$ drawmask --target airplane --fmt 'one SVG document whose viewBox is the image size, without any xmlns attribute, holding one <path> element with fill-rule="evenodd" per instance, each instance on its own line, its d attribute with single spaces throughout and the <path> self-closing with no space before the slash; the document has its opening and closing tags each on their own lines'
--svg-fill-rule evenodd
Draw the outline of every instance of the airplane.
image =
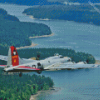
<svg viewBox="0 0 100 100">
<path fill-rule="evenodd" d="M 63 57 L 62 55 L 56 54 L 54 56 L 46 58 L 47 59 L 41 60 L 34 60 L 30 59 L 20 58 L 16 49 L 14 46 L 11 46 L 9 49 L 8 53 L 8 57 L 6 56 L 0 55 L 0 59 L 6 61 L 7 61 L 7 65 L 0 65 L 1 68 L 4 68 L 4 72 L 18 72 L 20 77 L 22 76 L 22 72 L 37 72 L 39 74 L 43 71 L 53 70 L 57 70 L 72 69 L 87 68 L 97 67 L 99 65 L 91 64 L 87 64 L 83 62 L 79 62 L 79 63 L 72 62 L 70 57 Z"/>
<path fill-rule="evenodd" d="M 40 74 L 43 70 L 48 70 L 50 65 L 55 66 L 53 65 L 58 65 L 58 64 L 66 62 L 71 60 L 72 59 L 68 57 L 64 57 L 61 55 L 56 54 L 55 56 L 46 58 L 47 59 L 41 60 L 34 60 L 30 59 L 20 58 L 16 49 L 14 46 L 11 46 L 9 49 L 8 53 L 8 57 L 6 56 L 0 55 L 0 59 L 6 61 L 7 61 L 7 65 L 0 65 L 1 68 L 4 68 L 4 71 L 7 72 L 18 72 L 20 73 L 19 76 L 22 76 L 22 72 L 30 72 L 34 71 Z"/>
</svg>

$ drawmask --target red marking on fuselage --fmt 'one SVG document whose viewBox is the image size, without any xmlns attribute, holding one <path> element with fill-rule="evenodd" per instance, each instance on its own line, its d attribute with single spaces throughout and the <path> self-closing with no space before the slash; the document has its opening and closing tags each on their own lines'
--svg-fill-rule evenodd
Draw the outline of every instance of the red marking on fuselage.
<svg viewBox="0 0 100 100">
<path fill-rule="evenodd" d="M 40 69 L 27 66 L 18 66 L 20 67 L 16 67 L 19 68 L 30 69 L 38 70 L 42 70 Z"/>
<path fill-rule="evenodd" d="M 5 67 L 7 65 L 0 65 L 1 66 Z"/>
</svg>

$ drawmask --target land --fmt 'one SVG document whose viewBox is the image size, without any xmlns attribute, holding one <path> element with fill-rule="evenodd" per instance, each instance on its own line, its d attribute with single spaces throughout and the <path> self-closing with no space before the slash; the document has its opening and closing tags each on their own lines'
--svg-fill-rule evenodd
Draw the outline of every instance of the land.
<svg viewBox="0 0 100 100">
<path fill-rule="evenodd" d="M 35 44 L 33 43 L 29 46 L 16 47 L 17 51 L 19 49 L 24 49 L 36 46 L 39 44 Z M 45 37 L 49 37 L 54 35 L 54 33 L 53 33 L 49 35 L 45 35 L 39 36 L 29 37 L 30 39 L 33 38 L 40 38 Z"/>
<path fill-rule="evenodd" d="M 40 57 L 39 59 L 41 60 L 54 55 L 56 53 L 58 53 L 63 56 L 67 56 L 71 58 L 72 60 L 73 61 L 77 63 L 77 62 L 82 61 L 87 61 L 87 59 L 89 64 L 94 64 L 95 62 L 95 58 L 90 54 L 82 52 L 75 52 L 74 50 L 70 49 L 56 48 L 30 48 L 28 49 L 20 49 L 18 50 L 18 54 L 19 54 L 21 58 L 26 58 L 37 57 L 38 54 Z"/>
<path fill-rule="evenodd" d="M 17 47 L 23 48 L 27 48 L 31 47 L 29 45 L 31 44 L 31 46 L 35 46 L 36 44 L 31 43 L 30 39 L 28 38 L 32 36 L 50 35 L 51 33 L 51 32 L 50 28 L 46 25 L 43 24 L 20 22 L 19 19 L 14 16 L 9 15 L 6 10 L 0 9 L 0 55 L 7 55 L 8 49 L 9 46 L 13 45 Z M 31 95 L 36 93 L 41 90 L 48 90 L 50 86 L 51 87 L 52 87 L 54 83 L 53 82 L 49 77 L 47 79 L 45 76 L 41 76 L 33 75 L 32 76 L 24 74 L 21 78 L 19 77 L 18 73 L 9 74 L 3 73 L 3 70 L 0 70 L 0 100 L 29 100 Z M 0 60 L 0 64 L 2 64 L 6 65 L 8 63 Z M 23 46 L 25 47 L 20 47 Z"/>
<path fill-rule="evenodd" d="M 23 0 L 25 1 L 21 0 L 19 1 L 13 0 L 0 0 L 0 3 L 8 3 L 12 4 L 25 5 L 31 6 L 34 5 L 62 5 L 62 3 L 58 2 L 57 2 L 53 1 L 55 2 L 50 2 L 47 0 L 42 0 L 44 1 L 40 0 Z"/>
<path fill-rule="evenodd" d="M 45 37 L 49 37 L 54 35 L 54 33 L 53 33 L 49 35 L 44 35 L 40 36 L 28 37 L 31 38 L 40 38 Z"/>
<path fill-rule="evenodd" d="M 16 47 L 24 47 L 26 48 L 30 46 L 31 47 L 37 45 L 35 44 L 33 45 L 30 39 L 28 38 L 31 37 L 45 35 L 50 35 L 52 33 L 50 29 L 50 27 L 46 26 L 48 25 L 35 23 L 27 22 L 20 22 L 19 19 L 14 16 L 8 15 L 10 14 L 6 13 L 8 12 L 2 9 L 0 9 L 0 45 L 4 47 L 8 47 L 12 45 Z"/>
<path fill-rule="evenodd" d="M 0 100 L 18 100 L 16 99 L 21 100 L 29 100 L 32 94 L 33 95 L 34 95 L 38 93 L 38 91 L 44 90 L 48 90 L 51 87 L 53 87 L 53 83 L 54 84 L 51 78 L 43 76 L 39 76 L 35 75 L 35 74 L 31 76 L 27 74 L 23 74 L 22 78 L 21 76 L 20 78 L 18 74 L 6 74 L 4 75 L 2 70 L 0 68 Z"/>
<path fill-rule="evenodd" d="M 37 45 L 39 44 L 34 44 L 33 42 L 30 46 L 26 46 L 20 47 L 16 47 L 17 50 L 22 49 L 24 49 L 36 46 Z"/>
<path fill-rule="evenodd" d="M 45 90 L 38 91 L 37 94 L 33 95 L 31 95 L 30 100 L 36 100 L 37 97 L 41 94 L 49 93 L 48 94 L 50 93 L 57 92 L 61 89 L 60 88 L 54 87 L 51 88 L 51 86 L 49 89 L 45 91 Z"/>
<path fill-rule="evenodd" d="M 40 0 L 27 0 L 29 1 L 25 0 L 24 1 L 22 0 L 18 1 L 14 0 L 0 0 L 0 3 L 8 3 L 12 4 L 25 5 L 31 6 L 34 5 L 64 5 L 65 2 L 70 3 L 70 2 L 73 3 L 88 3 L 89 0 L 42 0 L 44 1 Z M 98 0 L 91 0 L 91 2 L 95 3 L 99 3 L 100 1 Z"/>
<path fill-rule="evenodd" d="M 50 19 L 65 20 L 79 22 L 91 24 L 98 25 L 100 25 L 100 13 L 97 12 L 91 5 L 87 4 L 83 4 L 79 5 L 48 5 L 33 7 L 29 8 L 24 10 L 23 13 L 24 14 L 31 16 L 31 18 L 44 19 Z M 98 5 L 95 6 L 99 9 L 100 9 L 100 5 L 96 6 Z"/>
</svg>

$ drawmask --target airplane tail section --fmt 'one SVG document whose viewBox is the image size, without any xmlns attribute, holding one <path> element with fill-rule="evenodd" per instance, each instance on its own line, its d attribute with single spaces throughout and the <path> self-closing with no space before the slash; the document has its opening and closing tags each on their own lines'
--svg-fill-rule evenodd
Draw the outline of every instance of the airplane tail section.
<svg viewBox="0 0 100 100">
<path fill-rule="evenodd" d="M 8 59 L 7 66 L 12 66 L 10 65 L 15 66 L 19 65 L 19 58 L 16 48 L 13 46 L 12 45 L 9 49 L 8 54 Z"/>
</svg>

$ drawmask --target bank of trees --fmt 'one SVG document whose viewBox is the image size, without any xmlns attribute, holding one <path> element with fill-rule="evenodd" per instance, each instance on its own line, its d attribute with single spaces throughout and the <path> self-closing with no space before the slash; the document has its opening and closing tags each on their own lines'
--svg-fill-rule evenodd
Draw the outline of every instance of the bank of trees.
<svg viewBox="0 0 100 100">
<path fill-rule="evenodd" d="M 87 53 L 81 52 L 75 52 L 75 50 L 70 49 L 56 48 L 30 48 L 28 49 L 22 49 L 18 50 L 18 53 L 21 58 L 26 58 L 37 57 L 39 59 L 44 59 L 51 56 L 54 56 L 55 53 L 59 53 L 60 55 L 67 56 L 72 58 L 72 61 L 78 62 L 81 61 L 88 61 L 89 64 L 94 64 L 96 60 L 95 59 L 92 55 Z M 0 46 L 0 55 L 8 55 L 8 48 Z M 0 64 L 6 64 L 6 62 L 1 62 L 0 60 Z"/>
<path fill-rule="evenodd" d="M 1 3 L 6 3 L 4 2 L 13 4 L 26 5 L 30 6 L 35 5 L 57 5 L 64 4 L 57 1 L 55 1 L 55 0 L 51 2 L 47 0 L 23 0 L 25 1 L 21 0 L 20 1 L 14 0 L 0 0 Z"/>
<path fill-rule="evenodd" d="M 51 86 L 52 88 L 54 84 L 52 80 L 51 79 L 51 78 L 43 76 L 39 76 L 35 75 L 35 74 L 31 76 L 29 75 L 23 74 L 22 78 L 21 76 L 20 78 L 19 75 L 6 75 L 8 74 L 4 75 L 1 70 L 0 71 L 0 100 L 29 100 L 31 95 L 33 95 L 37 93 L 38 91 L 42 90 L 46 90 L 50 88 Z"/>
<path fill-rule="evenodd" d="M 37 55 L 40 55 L 40 59 L 46 59 L 44 58 L 52 56 L 56 53 L 59 53 L 60 55 L 67 56 L 72 58 L 72 61 L 78 62 L 81 61 L 88 61 L 89 64 L 94 64 L 95 62 L 95 58 L 90 54 L 82 52 L 75 52 L 75 50 L 70 49 L 56 48 L 33 48 L 35 49 L 31 48 L 29 49 L 24 49 L 18 50 L 18 52 L 20 56 L 20 57 L 29 58 L 33 57 L 37 57 Z"/>
<path fill-rule="evenodd" d="M 65 20 L 79 22 L 92 23 L 96 25 L 100 25 L 100 15 L 96 10 L 95 11 L 93 7 L 88 4 L 83 4 L 79 5 L 56 5 L 44 6 L 40 6 L 31 8 L 25 9 L 23 13 L 25 13 L 25 14 L 34 16 L 35 18 L 39 18 L 46 19 L 44 18 L 52 19 L 56 19 Z M 99 4 L 97 7 L 98 8 L 100 8 Z"/>
<path fill-rule="evenodd" d="M 34 23 L 26 22 L 21 22 L 14 16 L 12 16 L 6 13 L 8 12 L 4 11 L 6 10 L 0 9 L 0 45 L 8 47 L 7 46 L 15 45 L 14 46 L 18 47 L 23 46 L 27 46 L 31 45 L 31 40 L 28 38 L 31 36 L 36 36 L 47 35 L 51 34 L 51 30 L 50 29 L 47 25 Z"/>
</svg>

